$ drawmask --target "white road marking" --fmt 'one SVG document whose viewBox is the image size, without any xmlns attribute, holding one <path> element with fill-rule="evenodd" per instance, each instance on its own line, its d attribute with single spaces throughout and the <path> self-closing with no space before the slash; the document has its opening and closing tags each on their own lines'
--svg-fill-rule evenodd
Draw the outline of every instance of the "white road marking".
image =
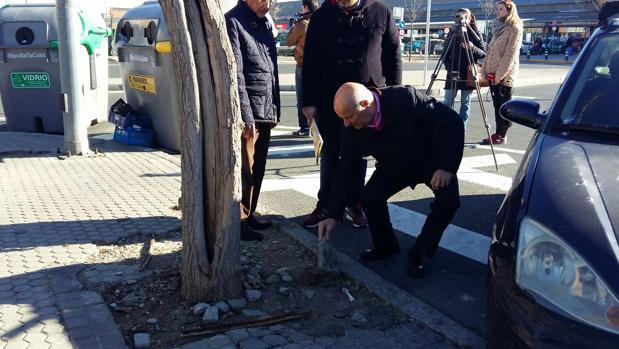
<svg viewBox="0 0 619 349">
<path fill-rule="evenodd" d="M 273 131 L 284 130 L 297 130 L 300 128 L 298 127 L 290 126 L 286 126 L 280 125 L 276 127 Z"/>
<path fill-rule="evenodd" d="M 487 264 L 487 252 L 490 245 L 490 238 L 486 236 L 470 230 L 451 224 L 447 228 L 441 241 L 440 247 L 483 264 Z M 494 160 L 491 155 L 483 155 L 463 158 L 458 175 L 459 180 L 492 188 L 505 192 L 509 190 L 512 180 L 508 177 L 483 171 L 478 168 L 494 167 Z M 316 199 L 320 183 L 320 174 L 316 172 L 300 176 L 264 179 L 262 186 L 263 192 L 291 189 Z M 395 204 L 388 204 L 393 227 L 397 230 L 414 237 L 418 236 L 427 216 L 423 214 L 404 208 Z M 517 162 L 507 154 L 497 153 L 497 164 L 502 165 L 513 164 Z M 376 168 L 367 168 L 366 182 L 371 176 Z M 277 147 L 284 152 L 285 147 Z"/>
<path fill-rule="evenodd" d="M 487 253 L 490 244 L 490 238 L 486 236 L 458 226 L 450 224 L 446 230 L 440 244 L 440 247 L 486 265 Z M 262 192 L 291 189 L 302 193 L 315 199 L 319 186 L 319 173 L 297 176 L 291 178 L 271 179 L 264 179 L 262 186 Z M 411 236 L 417 237 L 421 230 L 427 216 L 423 214 L 390 203 L 388 205 L 391 219 L 394 229 Z M 373 168 L 368 170 L 369 176 L 373 172 Z"/>
<path fill-rule="evenodd" d="M 283 146 L 273 147 L 269 148 L 268 155 L 283 155 L 290 154 L 290 155 L 299 153 L 312 152 L 314 151 L 314 146 L 311 144 L 305 144 L 301 145 L 287 146 Z"/>
<path fill-rule="evenodd" d="M 456 225 L 450 224 L 446 229 L 439 245 L 440 247 L 483 264 L 487 264 L 487 255 L 491 241 L 490 237 L 483 235 Z M 410 236 L 417 237 L 420 233 L 427 216 L 411 210 L 392 204 L 388 204 L 392 224 L 395 229 Z"/>
<path fill-rule="evenodd" d="M 527 152 L 523 150 L 522 150 L 507 148 L 497 146 L 494 147 L 495 152 L 503 152 L 519 154 L 523 155 Z M 492 148 L 488 145 L 476 145 L 475 148 L 490 150 Z"/>
</svg>

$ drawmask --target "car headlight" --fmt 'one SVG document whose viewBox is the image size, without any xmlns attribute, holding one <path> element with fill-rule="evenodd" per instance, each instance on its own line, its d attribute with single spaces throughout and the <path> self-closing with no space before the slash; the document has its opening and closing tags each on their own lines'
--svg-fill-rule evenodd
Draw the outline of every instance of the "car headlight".
<svg viewBox="0 0 619 349">
<path fill-rule="evenodd" d="M 575 318 L 589 325 L 618 334 L 619 334 L 619 301 L 593 269 L 569 246 L 550 230 L 530 218 L 524 218 L 520 225 L 516 272 L 516 281 L 519 286 L 534 293 Z"/>
</svg>

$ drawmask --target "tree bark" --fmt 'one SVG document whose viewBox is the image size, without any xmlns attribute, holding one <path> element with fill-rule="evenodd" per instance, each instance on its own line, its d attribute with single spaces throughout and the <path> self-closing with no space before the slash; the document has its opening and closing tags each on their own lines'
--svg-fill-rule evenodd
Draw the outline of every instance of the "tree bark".
<svg viewBox="0 0 619 349">
<path fill-rule="evenodd" d="M 181 296 L 190 301 L 210 301 L 233 298 L 241 294 L 240 247 L 240 200 L 241 196 L 240 167 L 241 120 L 234 59 L 227 35 L 224 17 L 216 0 L 168 0 L 160 1 L 171 37 L 173 60 L 181 119 L 182 148 L 181 155 L 182 229 L 183 251 Z"/>
</svg>

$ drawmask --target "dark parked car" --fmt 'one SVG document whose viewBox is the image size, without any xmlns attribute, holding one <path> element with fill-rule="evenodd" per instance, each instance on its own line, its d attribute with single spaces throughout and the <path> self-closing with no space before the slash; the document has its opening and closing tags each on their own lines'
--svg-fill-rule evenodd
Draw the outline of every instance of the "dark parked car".
<svg viewBox="0 0 619 349">
<path fill-rule="evenodd" d="M 494 228 L 488 263 L 488 347 L 494 348 L 619 348 L 619 25 L 619 17 L 605 27 L 596 30 L 575 62 L 547 112 L 539 114 L 540 105 L 533 101 L 513 100 L 502 105 L 501 113 L 508 120 L 537 129 L 513 181 L 512 186 L 499 210 Z"/>
</svg>

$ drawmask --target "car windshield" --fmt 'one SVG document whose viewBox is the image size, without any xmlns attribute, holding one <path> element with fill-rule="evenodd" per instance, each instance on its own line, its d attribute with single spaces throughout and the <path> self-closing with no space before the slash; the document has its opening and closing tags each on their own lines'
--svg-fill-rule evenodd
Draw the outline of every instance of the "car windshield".
<svg viewBox="0 0 619 349">
<path fill-rule="evenodd" d="M 614 128 L 619 127 L 619 100 L 617 92 L 619 88 L 619 34 L 611 34 L 600 37 L 597 43 L 591 48 L 591 53 L 579 74 L 575 77 L 576 83 L 569 93 L 562 111 L 560 123 L 571 125 L 588 125 Z"/>
</svg>

